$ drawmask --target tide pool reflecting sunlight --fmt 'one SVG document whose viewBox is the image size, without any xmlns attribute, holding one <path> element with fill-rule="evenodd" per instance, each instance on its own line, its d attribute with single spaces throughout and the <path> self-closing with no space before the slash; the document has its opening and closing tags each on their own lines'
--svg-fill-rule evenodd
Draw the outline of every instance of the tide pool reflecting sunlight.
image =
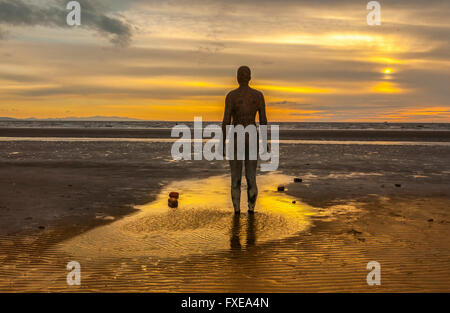
<svg viewBox="0 0 450 313">
<path fill-rule="evenodd" d="M 204 179 L 192 179 L 173 183 L 162 189 L 156 200 L 148 204 L 139 206 L 139 212 L 108 225 L 96 228 L 63 243 L 62 248 L 65 252 L 75 256 L 88 257 L 143 257 L 170 258 L 196 254 L 202 254 L 229 249 L 246 249 L 265 242 L 287 238 L 307 229 L 311 224 L 309 216 L 314 214 L 314 209 L 296 199 L 276 190 L 279 184 L 285 185 L 293 181 L 293 177 L 274 173 L 257 177 L 259 192 L 255 215 L 246 213 L 246 187 L 244 178 L 241 199 L 241 215 L 234 216 L 230 195 L 230 176 L 216 176 Z M 168 193 L 176 190 L 180 195 L 178 208 L 168 208 Z"/>
</svg>

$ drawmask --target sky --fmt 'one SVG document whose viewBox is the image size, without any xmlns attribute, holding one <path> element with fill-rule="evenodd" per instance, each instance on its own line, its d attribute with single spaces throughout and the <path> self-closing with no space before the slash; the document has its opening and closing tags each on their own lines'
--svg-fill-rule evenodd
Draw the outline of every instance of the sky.
<svg viewBox="0 0 450 313">
<path fill-rule="evenodd" d="M 68 0 L 0 0 L 0 116 L 20 118 L 42 118 L 115 116 L 153 120 L 191 121 L 196 116 L 212 121 L 222 120 L 225 95 L 237 86 L 236 69 L 244 64 L 252 69 L 251 86 L 264 93 L 269 121 L 329 122 L 338 121 L 371 122 L 450 122 L 450 0 L 381 0 L 381 25 L 367 25 L 367 1 L 358 0 L 324 1 L 288 0 L 94 0 L 81 0 L 81 26 L 69 26 L 66 22 Z"/>
</svg>

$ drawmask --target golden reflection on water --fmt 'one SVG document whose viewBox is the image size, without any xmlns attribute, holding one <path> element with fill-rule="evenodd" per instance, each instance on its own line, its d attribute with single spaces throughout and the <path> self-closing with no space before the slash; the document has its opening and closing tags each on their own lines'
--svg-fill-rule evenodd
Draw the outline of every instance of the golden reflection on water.
<svg viewBox="0 0 450 313">
<path fill-rule="evenodd" d="M 230 246 L 231 250 L 242 250 L 241 239 L 241 215 L 233 215 L 233 222 L 231 230 L 230 241 Z M 245 247 L 250 248 L 256 244 L 256 239 L 255 214 L 250 214 L 247 216 L 246 233 L 246 240 Z"/>
<path fill-rule="evenodd" d="M 159 258 L 184 256 L 194 254 L 204 254 L 226 249 L 238 250 L 247 249 L 264 242 L 286 238 L 306 229 L 310 226 L 309 216 L 314 213 L 314 209 L 284 193 L 276 191 L 278 185 L 292 182 L 293 177 L 273 173 L 257 177 L 259 193 L 255 214 L 248 214 L 245 210 L 239 215 L 234 215 L 230 194 L 230 176 L 217 176 L 204 179 L 192 179 L 173 183 L 162 190 L 155 201 L 139 207 L 140 212 L 108 225 L 94 229 L 63 243 L 62 248 L 65 252 L 75 256 L 92 257 L 154 257 Z M 174 209 L 167 206 L 168 194 L 172 191 L 180 192 L 179 207 Z M 241 199 L 241 209 L 246 208 L 246 187 L 244 183 Z"/>
</svg>

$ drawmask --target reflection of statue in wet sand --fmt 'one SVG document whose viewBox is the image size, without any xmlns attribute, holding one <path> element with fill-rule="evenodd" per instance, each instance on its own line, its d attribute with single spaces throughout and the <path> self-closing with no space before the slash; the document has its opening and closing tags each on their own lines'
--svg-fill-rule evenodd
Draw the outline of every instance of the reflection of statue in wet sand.
<svg viewBox="0 0 450 313">
<path fill-rule="evenodd" d="M 231 232 L 230 241 L 230 246 L 231 250 L 237 250 L 235 251 L 241 250 L 241 241 L 240 237 L 241 233 L 241 216 L 236 214 L 233 217 Z M 246 246 L 246 250 L 250 248 L 256 244 L 256 231 L 255 218 L 254 214 L 249 214 L 247 220 Z"/>
<path fill-rule="evenodd" d="M 222 125 L 222 129 L 225 139 L 226 129 L 226 125 L 241 125 L 245 127 L 249 125 L 256 125 L 255 118 L 258 112 L 259 116 L 260 125 L 267 125 L 267 119 L 265 109 L 265 103 L 263 93 L 251 88 L 248 84 L 251 78 L 251 72 L 249 67 L 245 66 L 241 66 L 238 70 L 237 75 L 237 79 L 240 87 L 232 91 L 226 96 L 224 117 Z M 257 160 L 250 160 L 249 155 L 249 149 L 248 136 L 246 136 L 245 151 L 245 160 L 237 160 L 235 148 L 235 157 L 230 161 L 231 175 L 231 193 L 235 213 L 240 213 L 240 200 L 242 171 L 243 163 L 245 163 L 245 173 L 247 184 L 248 206 L 249 213 L 253 213 L 257 197 L 258 191 L 256 183 L 256 178 Z"/>
</svg>

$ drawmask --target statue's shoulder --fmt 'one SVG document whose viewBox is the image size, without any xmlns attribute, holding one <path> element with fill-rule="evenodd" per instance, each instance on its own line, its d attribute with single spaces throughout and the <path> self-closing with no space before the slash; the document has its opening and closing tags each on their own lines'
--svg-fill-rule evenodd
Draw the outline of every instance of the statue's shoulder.
<svg viewBox="0 0 450 313">
<path fill-rule="evenodd" d="M 263 97 L 263 93 L 261 91 L 251 88 L 250 89 L 253 95 L 259 97 Z"/>
<path fill-rule="evenodd" d="M 235 90 L 231 90 L 229 93 L 228 91 L 227 98 L 235 98 L 235 97 L 237 93 L 238 89 L 233 89 Z"/>
</svg>

